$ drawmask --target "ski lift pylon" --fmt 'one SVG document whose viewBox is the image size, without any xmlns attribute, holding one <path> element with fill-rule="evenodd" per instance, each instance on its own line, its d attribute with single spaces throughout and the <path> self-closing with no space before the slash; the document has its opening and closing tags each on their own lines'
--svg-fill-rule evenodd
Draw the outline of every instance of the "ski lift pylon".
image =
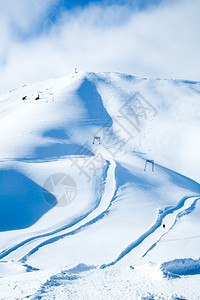
<svg viewBox="0 0 200 300">
<path fill-rule="evenodd" d="M 93 143 L 94 145 L 95 141 L 98 141 L 100 145 L 101 143 L 101 137 L 97 136 L 96 135 L 93 139 Z"/>
</svg>

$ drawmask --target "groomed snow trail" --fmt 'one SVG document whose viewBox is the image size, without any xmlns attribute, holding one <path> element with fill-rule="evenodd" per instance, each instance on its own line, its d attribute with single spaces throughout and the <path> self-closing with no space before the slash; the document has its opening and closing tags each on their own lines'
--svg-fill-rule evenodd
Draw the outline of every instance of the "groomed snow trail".
<svg viewBox="0 0 200 300">
<path fill-rule="evenodd" d="M 19 260 L 24 263 L 28 258 L 31 255 L 37 251 L 42 247 L 52 243 L 66 236 L 74 234 L 86 227 L 97 221 L 101 216 L 109 207 L 114 195 L 116 183 L 115 182 L 115 170 L 116 166 L 115 162 L 111 159 L 112 160 L 106 162 L 108 167 L 105 177 L 102 179 L 105 186 L 104 192 L 99 199 L 97 207 L 86 215 L 82 216 L 72 224 L 67 224 L 66 227 L 63 227 L 43 235 L 35 236 L 20 243 L 14 246 L 9 249 L 5 250 L 0 253 L 0 259 L 11 259 L 16 261 Z M 62 231 L 61 236 L 59 233 Z M 50 236 L 52 238 L 47 238 Z"/>
<path fill-rule="evenodd" d="M 118 265 L 125 265 L 129 266 L 132 265 L 136 265 L 141 262 L 142 258 L 159 242 L 162 237 L 169 232 L 176 223 L 177 219 L 185 215 L 190 213 L 194 210 L 196 203 L 200 198 L 196 196 L 189 197 L 184 197 L 175 207 L 166 208 L 163 212 L 159 213 L 156 223 L 146 232 L 140 236 L 140 237 L 125 248 L 119 255 L 115 260 L 108 264 L 103 264 L 100 268 L 104 269 L 104 268 L 112 266 L 118 263 Z M 165 224 L 165 228 L 163 228 L 162 224 Z"/>
</svg>

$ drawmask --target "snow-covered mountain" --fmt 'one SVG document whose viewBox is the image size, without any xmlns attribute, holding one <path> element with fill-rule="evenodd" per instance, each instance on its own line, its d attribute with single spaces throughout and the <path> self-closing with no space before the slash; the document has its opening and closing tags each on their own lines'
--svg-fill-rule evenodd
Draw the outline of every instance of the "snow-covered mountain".
<svg viewBox="0 0 200 300">
<path fill-rule="evenodd" d="M 0 275 L 0 299 L 23 299 L 27 297 L 34 299 L 88 299 L 197 299 L 200 294 L 200 200 L 200 82 L 140 78 L 118 73 L 87 73 L 79 72 L 63 78 L 24 86 L 0 97 Z"/>
</svg>

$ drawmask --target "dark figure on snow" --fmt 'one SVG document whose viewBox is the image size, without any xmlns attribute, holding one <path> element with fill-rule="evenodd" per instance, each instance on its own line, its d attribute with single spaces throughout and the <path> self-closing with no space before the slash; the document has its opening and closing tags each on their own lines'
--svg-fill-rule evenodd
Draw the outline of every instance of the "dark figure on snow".
<svg viewBox="0 0 200 300">
<path fill-rule="evenodd" d="M 26 100 L 27 96 L 23 96 L 25 97 L 22 97 L 22 100 Z"/>
<path fill-rule="evenodd" d="M 163 224 L 163 228 L 165 228 L 165 224 Z"/>
<path fill-rule="evenodd" d="M 35 99 L 35 100 L 39 100 L 40 97 L 39 94 L 38 95 Z"/>
</svg>

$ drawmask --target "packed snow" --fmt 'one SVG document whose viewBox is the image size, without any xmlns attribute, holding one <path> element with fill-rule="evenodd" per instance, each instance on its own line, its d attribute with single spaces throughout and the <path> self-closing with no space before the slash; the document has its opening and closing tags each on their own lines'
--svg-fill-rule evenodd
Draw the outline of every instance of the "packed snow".
<svg viewBox="0 0 200 300">
<path fill-rule="evenodd" d="M 200 186 L 199 182 L 200 166 L 200 82 L 141 78 L 119 73 L 91 73 L 79 72 L 60 79 L 54 79 L 24 86 L 0 96 L 0 299 L 144 299 L 200 299 Z"/>
</svg>

